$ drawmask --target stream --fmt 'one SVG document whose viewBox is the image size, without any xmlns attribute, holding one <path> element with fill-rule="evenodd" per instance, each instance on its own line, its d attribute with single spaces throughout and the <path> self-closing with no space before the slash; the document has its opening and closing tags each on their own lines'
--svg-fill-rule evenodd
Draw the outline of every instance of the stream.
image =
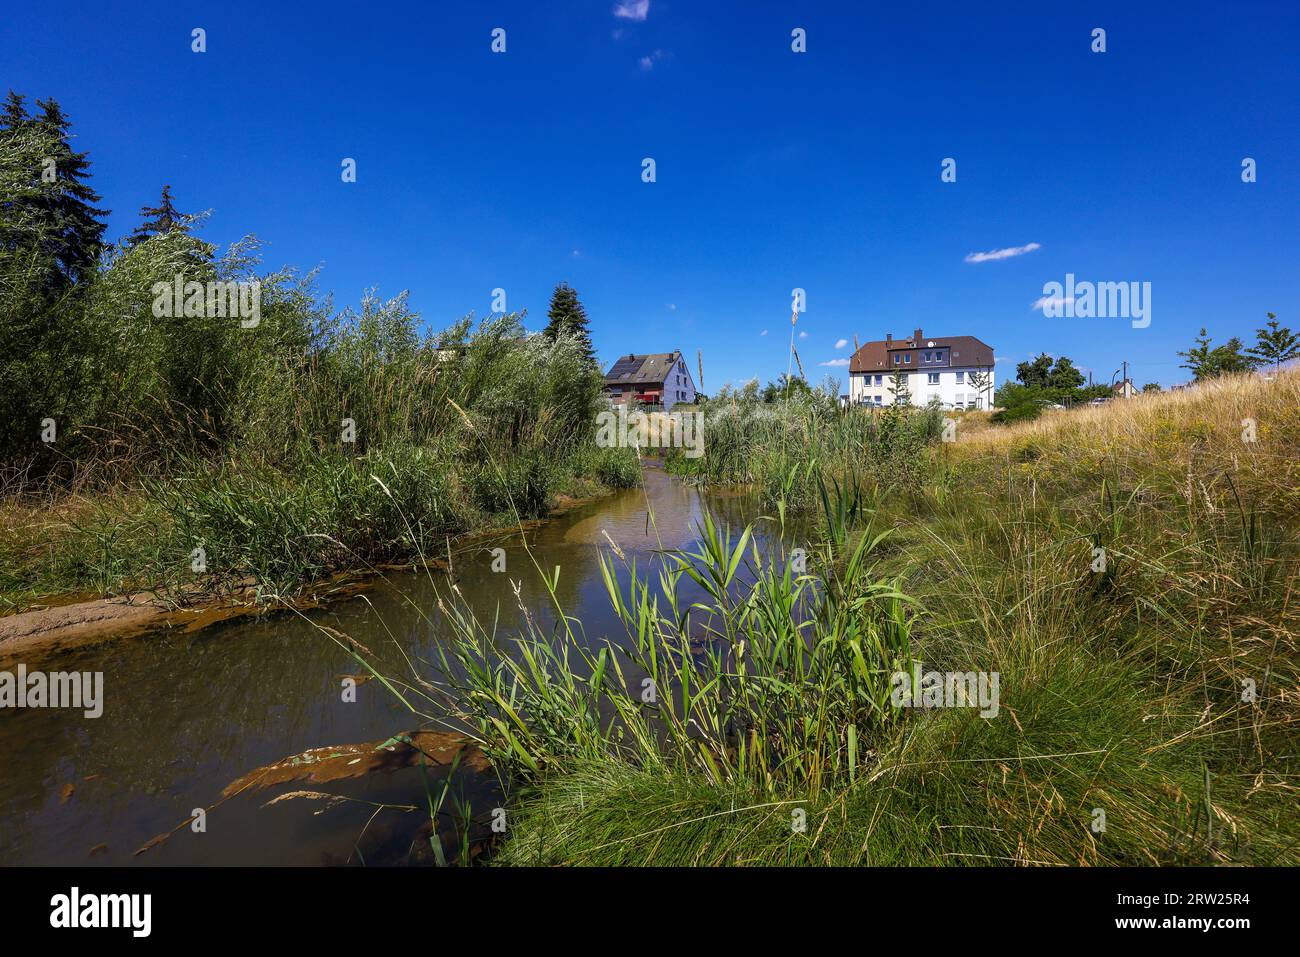
<svg viewBox="0 0 1300 957">
<path fill-rule="evenodd" d="M 365 671 L 353 655 L 312 625 L 313 621 L 342 631 L 371 649 L 380 674 L 407 676 L 436 660 L 436 644 L 450 637 L 435 606 L 430 574 L 445 588 L 447 572 L 394 573 L 359 596 L 314 611 L 236 620 L 193 633 L 159 632 L 26 659 L 29 670 L 104 672 L 103 714 L 90 720 L 78 709 L 0 709 L 0 865 L 329 865 L 421 862 L 411 854 L 420 824 L 428 825 L 427 783 L 417 767 L 324 784 L 294 783 L 217 803 L 225 785 L 256 768 L 312 748 L 380 741 L 423 724 L 377 679 L 357 683 L 354 701 L 343 701 L 343 677 Z M 657 548 L 692 548 L 705 507 L 735 535 L 759 514 L 752 497 L 701 492 L 665 474 L 652 462 L 644 468 L 644 485 L 581 505 L 525 533 L 541 568 L 561 567 L 558 594 L 566 613 L 581 620 L 588 642 L 624 634 L 610 610 L 597 555 L 610 550 L 607 534 L 642 571 L 651 567 Z M 554 621 L 554 608 L 515 531 L 453 549 L 453 578 L 482 620 L 498 619 L 501 636 L 517 632 L 521 615 L 512 582 L 520 583 L 520 599 L 545 629 Z M 497 793 L 495 780 L 480 780 L 457 794 L 477 814 L 491 808 Z M 140 846 L 186 821 L 196 808 L 208 808 L 205 831 L 182 826 L 171 838 L 138 855 Z M 271 800 L 294 789 L 327 791 L 350 799 L 336 804 L 309 799 Z M 492 570 L 495 547 L 505 549 L 505 572 Z M 647 528 L 647 500 L 655 511 L 655 526 Z"/>
</svg>

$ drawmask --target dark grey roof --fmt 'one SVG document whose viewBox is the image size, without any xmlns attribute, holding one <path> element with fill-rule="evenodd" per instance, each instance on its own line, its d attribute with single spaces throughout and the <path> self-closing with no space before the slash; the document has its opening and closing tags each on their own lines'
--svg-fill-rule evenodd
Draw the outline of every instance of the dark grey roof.
<svg viewBox="0 0 1300 957">
<path fill-rule="evenodd" d="M 658 384 L 664 382 L 681 356 L 680 352 L 638 355 L 632 354 L 620 357 L 609 370 L 604 379 L 605 385 L 628 384 Z"/>
</svg>

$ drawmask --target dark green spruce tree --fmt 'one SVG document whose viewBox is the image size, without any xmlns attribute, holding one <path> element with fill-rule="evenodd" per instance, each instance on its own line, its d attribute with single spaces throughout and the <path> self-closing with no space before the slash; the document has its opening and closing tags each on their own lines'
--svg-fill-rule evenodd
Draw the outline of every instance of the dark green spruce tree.
<svg viewBox="0 0 1300 957">
<path fill-rule="evenodd" d="M 134 246 L 154 235 L 158 235 L 176 230 L 187 231 L 185 215 L 179 212 L 174 204 L 174 200 L 168 184 L 163 187 L 158 207 L 142 207 L 139 214 L 143 222 L 134 229 L 128 238 L 128 245 Z"/>
<path fill-rule="evenodd" d="M 6 96 L 0 116 L 0 125 L 9 130 L 17 130 L 25 124 L 31 122 L 31 118 L 25 107 L 25 97 L 11 89 Z"/>
<path fill-rule="evenodd" d="M 103 248 L 104 219 L 110 211 L 96 208 L 102 198 L 89 186 L 90 164 L 87 153 L 74 151 L 70 141 L 70 122 L 54 98 L 36 101 L 42 112 L 34 121 L 43 141 L 41 146 L 46 151 L 33 175 L 41 187 L 41 197 L 38 203 L 37 243 L 57 269 L 58 275 L 69 284 L 80 284 L 92 274 Z"/>
<path fill-rule="evenodd" d="M 596 362 L 589 331 L 589 319 L 576 291 L 564 281 L 556 286 L 550 301 L 548 312 L 548 322 L 543 334 L 553 342 L 563 333 L 577 338 L 582 347 L 585 358 L 595 367 Z"/>
<path fill-rule="evenodd" d="M 83 292 L 90 286 L 102 251 L 106 212 L 96 207 L 100 198 L 89 185 L 90 165 L 86 153 L 73 150 L 70 140 L 70 123 L 55 100 L 37 101 L 39 113 L 30 116 L 23 96 L 11 91 L 0 108 L 0 383 L 0 460 L 21 461 L 34 450 L 50 451 L 37 439 L 43 418 L 55 418 L 66 436 L 68 409 L 75 400 L 86 342 L 77 332 Z"/>
<path fill-rule="evenodd" d="M 26 109 L 25 97 L 10 89 L 0 112 L 0 256 L 4 256 L 7 276 L 9 264 L 20 260 L 28 264 L 39 258 L 34 255 L 41 214 L 42 140 L 35 128 L 35 122 Z"/>
</svg>

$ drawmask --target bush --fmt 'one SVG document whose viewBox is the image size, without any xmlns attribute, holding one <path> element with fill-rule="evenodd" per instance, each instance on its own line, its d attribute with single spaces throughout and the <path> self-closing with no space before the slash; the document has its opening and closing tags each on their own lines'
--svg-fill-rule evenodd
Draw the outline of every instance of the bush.
<svg viewBox="0 0 1300 957">
<path fill-rule="evenodd" d="M 476 504 L 489 513 L 517 513 L 522 518 L 535 518 L 545 514 L 550 493 L 557 486 L 561 473 L 560 465 L 543 449 L 530 449 L 510 458 L 503 464 L 485 462 L 474 472 L 473 487 Z"/>
<path fill-rule="evenodd" d="M 635 450 L 630 448 L 601 448 L 593 445 L 587 448 L 585 461 L 581 461 L 580 472 L 593 475 L 605 486 L 615 489 L 636 487 L 641 482 L 641 466 Z"/>
</svg>

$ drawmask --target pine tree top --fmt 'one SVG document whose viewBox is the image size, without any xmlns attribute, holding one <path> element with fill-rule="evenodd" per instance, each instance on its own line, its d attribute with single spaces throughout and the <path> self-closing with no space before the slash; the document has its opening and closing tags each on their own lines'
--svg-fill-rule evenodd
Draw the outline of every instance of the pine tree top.
<svg viewBox="0 0 1300 957">
<path fill-rule="evenodd" d="M 26 97 L 10 89 L 5 99 L 0 119 L 7 128 L 16 129 L 32 119 L 25 106 Z"/>
<path fill-rule="evenodd" d="M 154 235 L 158 235 L 175 230 L 188 231 L 185 224 L 185 216 L 176 208 L 169 183 L 162 188 L 161 197 L 157 206 L 143 206 L 139 214 L 144 221 L 133 230 L 128 239 L 128 245 L 135 245 Z"/>
</svg>

